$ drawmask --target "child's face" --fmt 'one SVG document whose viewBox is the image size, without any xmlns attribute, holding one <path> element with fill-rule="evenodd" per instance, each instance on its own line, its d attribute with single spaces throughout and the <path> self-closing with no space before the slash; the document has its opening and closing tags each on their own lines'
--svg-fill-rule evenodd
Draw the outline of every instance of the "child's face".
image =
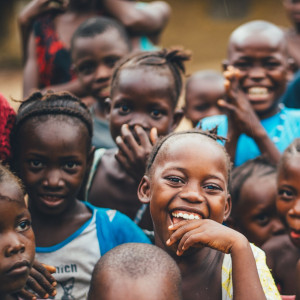
<svg viewBox="0 0 300 300">
<path fill-rule="evenodd" d="M 79 122 L 79 124 L 53 118 L 51 118 L 43 122 L 33 124 L 31 120 L 26 122 L 21 130 L 19 143 L 21 150 L 19 156 L 20 176 L 24 183 L 30 199 L 30 208 L 34 208 L 40 213 L 56 215 L 67 211 L 74 203 L 77 194 L 79 190 L 86 170 L 89 154 L 86 140 L 88 133 L 84 125 Z"/>
<path fill-rule="evenodd" d="M 77 71 L 78 76 L 84 87 L 88 93 L 97 99 L 102 101 L 109 96 L 109 86 L 114 66 L 115 66 L 116 62 L 129 52 L 129 47 L 116 29 L 107 29 L 104 33 L 91 37 L 80 37 L 75 40 L 72 53 L 72 59 Z"/>
<path fill-rule="evenodd" d="M 293 23 L 296 24 L 300 23 L 300 0 L 283 0 L 283 4 L 288 16 Z"/>
<path fill-rule="evenodd" d="M 275 174 L 259 178 L 252 177 L 245 181 L 240 193 L 239 201 L 235 210 L 235 218 L 236 228 L 247 237 L 249 241 L 260 247 L 272 236 L 283 232 L 284 227 L 277 214 L 276 207 L 276 199 L 277 191 Z"/>
<path fill-rule="evenodd" d="M 267 117 L 275 114 L 278 109 L 278 103 L 285 90 L 287 78 L 287 59 L 284 47 L 284 43 L 280 37 L 260 34 L 253 35 L 249 34 L 245 39 L 241 38 L 233 40 L 230 45 L 229 56 L 229 64 L 240 70 L 239 82 L 241 90 L 249 101 L 257 114 L 261 117 Z"/>
<path fill-rule="evenodd" d="M 118 86 L 113 93 L 111 101 L 110 118 L 110 128 L 111 134 L 114 140 L 121 134 L 121 128 L 123 124 L 128 124 L 130 129 L 134 134 L 134 129 L 135 125 L 140 125 L 146 132 L 149 136 L 151 128 L 156 127 L 159 135 L 167 135 L 176 125 L 174 110 L 174 105 L 171 98 L 170 93 L 172 93 L 170 85 L 171 78 L 168 72 L 154 74 L 150 71 L 142 69 L 134 69 L 130 70 L 126 69 L 120 72 L 118 82 Z"/>
<path fill-rule="evenodd" d="M 194 218 L 203 219 L 211 219 L 219 223 L 223 222 L 230 212 L 230 197 L 227 189 L 228 173 L 224 151 L 205 138 L 197 135 L 192 134 L 188 136 L 183 136 L 176 140 L 174 139 L 170 140 L 159 153 L 155 160 L 150 178 L 144 177 L 140 183 L 138 195 L 142 202 L 150 201 L 150 209 L 154 227 L 156 244 L 170 252 L 176 253 L 178 245 L 167 247 L 166 242 L 169 238 L 172 232 L 167 229 L 170 225 L 175 224 L 184 219 L 189 219 L 192 223 Z"/>
<path fill-rule="evenodd" d="M 1 251 L 0 266 L 0 297 L 6 294 L 14 293 L 24 287 L 28 277 L 34 259 L 35 251 L 35 241 L 33 231 L 31 225 L 31 218 L 28 209 L 27 209 L 22 195 L 20 189 L 10 182 L 0 184 L 0 195 L 11 199 L 11 200 L 0 198 L 0 212 L 1 216 L 0 221 L 0 233 L 1 237 L 0 242 Z"/>
<path fill-rule="evenodd" d="M 293 243 L 300 249 L 300 183 L 300 157 L 295 156 L 286 160 L 279 170 L 278 177 L 278 188 L 277 201 L 276 203 L 278 211 L 285 223 L 288 228 L 288 233 Z"/>
<path fill-rule="evenodd" d="M 185 116 L 192 121 L 193 126 L 195 127 L 199 121 L 201 119 L 205 117 L 222 114 L 221 109 L 217 106 L 217 102 L 219 99 L 223 99 L 225 91 L 224 87 L 224 83 L 220 81 L 206 81 L 200 82 L 195 79 L 190 82 L 186 91 L 186 97 Z"/>
</svg>

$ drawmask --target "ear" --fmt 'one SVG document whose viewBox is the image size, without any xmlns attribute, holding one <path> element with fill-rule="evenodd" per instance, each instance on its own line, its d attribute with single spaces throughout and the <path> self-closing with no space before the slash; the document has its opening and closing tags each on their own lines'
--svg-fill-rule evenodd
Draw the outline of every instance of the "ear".
<svg viewBox="0 0 300 300">
<path fill-rule="evenodd" d="M 110 98 L 106 98 L 104 102 L 104 110 L 106 117 L 107 120 L 109 120 L 111 107 L 111 100 Z"/>
<path fill-rule="evenodd" d="M 174 131 L 178 126 L 184 115 L 184 114 L 182 109 L 176 109 L 173 116 L 173 120 L 171 128 L 172 131 Z"/>
<path fill-rule="evenodd" d="M 150 188 L 150 179 L 148 176 L 144 175 L 139 185 L 137 194 L 139 199 L 142 203 L 146 204 L 150 202 L 151 195 Z"/>
<path fill-rule="evenodd" d="M 226 71 L 229 65 L 229 61 L 226 59 L 225 58 L 222 62 L 222 67 L 223 71 Z"/>
<path fill-rule="evenodd" d="M 228 193 L 227 198 L 225 202 L 224 217 L 223 221 L 227 221 L 227 220 L 229 217 L 231 212 L 232 206 L 231 195 L 229 194 Z"/>
<path fill-rule="evenodd" d="M 288 82 L 292 80 L 293 79 L 295 74 L 297 71 L 297 65 L 294 59 L 292 58 L 288 58 L 287 61 L 287 71 L 286 78 Z"/>
</svg>

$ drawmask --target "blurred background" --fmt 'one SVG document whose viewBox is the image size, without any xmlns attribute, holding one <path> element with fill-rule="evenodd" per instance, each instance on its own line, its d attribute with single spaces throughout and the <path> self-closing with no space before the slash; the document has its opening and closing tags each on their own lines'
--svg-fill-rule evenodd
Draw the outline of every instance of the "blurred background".
<svg viewBox="0 0 300 300">
<path fill-rule="evenodd" d="M 234 28 L 241 24 L 250 20 L 258 19 L 262 19 L 270 21 L 282 27 L 289 27 L 290 25 L 283 9 L 281 0 L 165 0 L 172 6 L 172 17 L 162 37 L 161 46 L 165 47 L 175 45 L 180 45 L 192 51 L 193 55 L 193 59 L 188 65 L 188 74 L 197 70 L 210 68 L 220 70 L 222 61 L 226 55 L 226 46 L 228 37 Z M 30 0 L 0 0 L 0 91 L 8 98 L 21 99 L 22 95 L 22 74 L 21 49 L 17 21 L 17 16 L 22 8 Z"/>
</svg>

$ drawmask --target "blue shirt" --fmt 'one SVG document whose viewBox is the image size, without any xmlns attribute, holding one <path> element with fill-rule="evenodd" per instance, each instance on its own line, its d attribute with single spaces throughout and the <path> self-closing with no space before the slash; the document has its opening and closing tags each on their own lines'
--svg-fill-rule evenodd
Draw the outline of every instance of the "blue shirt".
<svg viewBox="0 0 300 300">
<path fill-rule="evenodd" d="M 265 129 L 268 135 L 281 153 L 285 150 L 294 139 L 300 137 L 300 110 L 296 109 L 291 109 L 283 107 L 278 113 L 268 118 L 261 120 L 261 124 Z M 239 138 L 236 151 L 235 160 L 235 166 L 238 166 L 249 160 L 259 156 L 261 153 L 258 147 L 253 139 L 244 134 L 242 134 Z M 225 137 L 227 137 L 228 127 L 228 120 L 226 115 L 218 115 L 205 118 L 201 121 L 202 129 L 211 129 L 218 126 L 218 135 Z"/>
</svg>

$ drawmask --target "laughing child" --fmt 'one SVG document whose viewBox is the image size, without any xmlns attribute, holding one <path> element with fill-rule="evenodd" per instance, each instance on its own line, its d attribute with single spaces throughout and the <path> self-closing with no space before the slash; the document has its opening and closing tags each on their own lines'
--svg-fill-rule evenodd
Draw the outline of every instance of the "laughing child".
<svg viewBox="0 0 300 300">
<path fill-rule="evenodd" d="M 285 90 L 288 74 L 290 69 L 284 35 L 281 29 L 271 23 L 263 21 L 252 21 L 237 28 L 230 36 L 228 48 L 228 60 L 224 67 L 228 70 L 224 73 L 227 80 L 226 84 L 227 90 L 227 100 L 218 101 L 219 106 L 227 110 L 227 115 L 210 117 L 202 121 L 202 129 L 213 128 L 218 125 L 218 134 L 228 138 L 225 146 L 233 162 L 237 166 L 261 154 L 265 156 L 273 163 L 278 163 L 281 153 L 296 137 L 300 137 L 300 110 L 288 109 L 278 103 Z"/>
<path fill-rule="evenodd" d="M 128 242 L 149 242 L 143 233 L 129 218 L 114 210 L 98 209 L 88 203 L 77 200 L 77 195 L 93 155 L 93 149 L 91 145 L 92 131 L 92 120 L 88 109 L 79 99 L 68 93 L 48 94 L 35 93 L 28 99 L 23 102 L 19 109 L 12 137 L 12 147 L 17 171 L 24 184 L 29 197 L 29 208 L 32 218 L 32 225 L 36 238 L 36 260 L 56 267 L 55 277 L 57 294 L 53 299 L 85 299 L 89 286 L 93 269 L 99 258 L 106 252 L 117 245 Z M 45 297 L 46 292 L 41 296 Z"/>
<path fill-rule="evenodd" d="M 263 248 L 266 252 L 268 265 L 272 271 L 276 283 L 278 284 L 280 291 L 283 295 L 295 295 L 297 286 L 299 285 L 296 280 L 296 267 L 297 263 L 300 258 L 300 172 L 300 139 L 296 139 L 284 152 L 278 167 L 277 184 L 277 199 L 276 201 L 277 209 L 287 229 L 287 234 L 276 237 L 273 238 L 266 243 Z"/>
<path fill-rule="evenodd" d="M 100 149 L 96 152 L 87 187 L 86 199 L 95 206 L 114 208 L 127 215 L 144 229 L 152 230 L 152 221 L 146 205 L 141 206 L 136 193 L 138 185 L 145 171 L 146 160 L 152 148 L 157 136 L 164 136 L 176 128 L 182 116 L 182 112 L 175 110 L 181 92 L 182 84 L 181 76 L 184 71 L 184 63 L 190 56 L 178 49 L 169 50 L 165 49 L 160 51 L 138 53 L 124 59 L 116 68 L 112 77 L 111 90 L 111 100 L 107 102 L 111 134 L 119 148 L 106 150 Z"/>
<path fill-rule="evenodd" d="M 155 146 L 149 157 L 146 173 L 139 185 L 138 194 L 140 200 L 144 203 L 150 203 L 150 209 L 154 227 L 155 237 L 155 244 L 163 249 L 175 259 L 181 271 L 183 282 L 183 298 L 187 300 L 198 299 L 236 299 L 251 300 L 267 299 L 272 300 L 281 299 L 268 268 L 265 263 L 265 254 L 258 248 L 249 244 L 248 240 L 240 233 L 221 224 L 229 217 L 231 209 L 231 201 L 228 189 L 228 182 L 230 174 L 230 160 L 224 148 L 216 141 L 217 137 L 210 132 L 193 131 L 174 133 L 160 140 Z"/>
</svg>

